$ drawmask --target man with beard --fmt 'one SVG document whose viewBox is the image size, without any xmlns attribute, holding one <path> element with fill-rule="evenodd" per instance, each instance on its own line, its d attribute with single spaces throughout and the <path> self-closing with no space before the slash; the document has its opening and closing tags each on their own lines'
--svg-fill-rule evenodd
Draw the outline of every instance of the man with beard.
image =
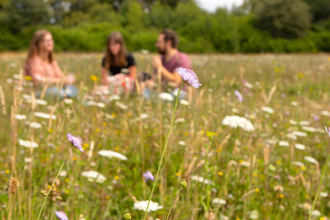
<svg viewBox="0 0 330 220">
<path fill-rule="evenodd" d="M 180 87 L 182 82 L 180 74 L 175 69 L 179 67 L 183 67 L 188 69 L 192 69 L 191 63 L 189 57 L 184 53 L 180 52 L 177 48 L 179 41 L 179 37 L 174 31 L 169 29 L 166 29 L 161 32 L 155 45 L 158 49 L 158 53 L 162 56 L 155 56 L 152 63 L 156 73 L 159 71 L 161 74 L 162 82 L 165 84 L 170 84 L 176 88 Z M 145 98 L 150 98 L 150 92 L 148 88 L 152 88 L 157 81 L 157 76 L 155 74 L 150 77 L 152 78 L 145 83 L 147 87 L 144 93 Z M 185 92 L 183 87 L 180 97 L 184 96 Z M 173 91 L 173 95 L 176 95 L 177 89 Z"/>
</svg>

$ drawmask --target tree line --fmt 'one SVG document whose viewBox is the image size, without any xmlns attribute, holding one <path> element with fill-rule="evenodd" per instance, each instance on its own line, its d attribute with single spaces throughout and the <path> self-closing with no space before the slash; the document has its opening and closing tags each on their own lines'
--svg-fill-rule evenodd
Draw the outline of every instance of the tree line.
<svg viewBox="0 0 330 220">
<path fill-rule="evenodd" d="M 56 45 L 56 51 L 104 51 L 105 41 L 108 34 L 115 30 L 122 32 L 129 50 L 134 51 L 144 49 L 155 51 L 154 44 L 160 31 L 165 28 L 170 28 L 176 31 L 180 36 L 179 50 L 191 53 L 248 53 L 271 52 L 330 52 L 330 0 L 245 0 L 244 4 L 229 11 L 223 8 L 218 8 L 213 14 L 200 8 L 197 2 L 193 0 L 67 0 L 0 0 L 0 51 L 15 50 L 26 50 L 30 40 L 35 30 L 44 28 L 52 32 Z"/>
</svg>

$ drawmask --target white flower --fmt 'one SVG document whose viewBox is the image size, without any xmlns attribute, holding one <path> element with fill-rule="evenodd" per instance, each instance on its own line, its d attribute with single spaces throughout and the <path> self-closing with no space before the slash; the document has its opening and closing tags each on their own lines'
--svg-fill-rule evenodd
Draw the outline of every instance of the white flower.
<svg viewBox="0 0 330 220">
<path fill-rule="evenodd" d="M 320 194 L 320 197 L 325 197 L 323 198 L 328 197 L 328 193 L 326 192 L 320 192 L 319 196 Z"/>
<path fill-rule="evenodd" d="M 139 201 L 134 203 L 134 205 L 133 209 L 141 210 L 142 211 L 146 211 L 147 207 L 149 201 L 148 200 L 146 201 Z M 156 211 L 161 209 L 164 208 L 157 203 L 152 201 L 150 201 L 148 209 L 148 212 L 152 211 Z"/>
<path fill-rule="evenodd" d="M 29 163 L 32 162 L 32 158 L 24 158 L 25 163 Z"/>
<path fill-rule="evenodd" d="M 179 145 L 184 146 L 186 145 L 186 142 L 184 141 L 179 141 Z"/>
<path fill-rule="evenodd" d="M 120 96 L 116 95 L 113 95 L 109 97 L 108 100 L 111 101 L 116 100 L 120 100 Z"/>
<path fill-rule="evenodd" d="M 66 99 L 68 98 L 64 99 L 64 102 L 69 105 L 73 103 L 73 100 L 71 99 Z"/>
<path fill-rule="evenodd" d="M 167 101 L 174 101 L 174 99 L 172 95 L 168 93 L 160 93 L 159 96 L 160 99 Z"/>
<path fill-rule="evenodd" d="M 175 120 L 175 123 L 181 123 L 185 122 L 185 119 L 183 118 L 179 118 Z"/>
<path fill-rule="evenodd" d="M 321 133 L 326 133 L 326 131 L 324 129 L 316 128 L 315 131 Z"/>
<path fill-rule="evenodd" d="M 188 106 L 189 104 L 190 103 L 186 100 L 182 99 L 180 100 L 180 104 Z"/>
<path fill-rule="evenodd" d="M 313 216 L 320 217 L 321 215 L 320 211 L 316 210 L 313 210 L 312 215 Z M 309 211 L 309 215 L 311 212 L 312 211 Z"/>
<path fill-rule="evenodd" d="M 214 198 L 212 201 L 212 203 L 220 204 L 221 205 L 225 205 L 226 204 L 226 200 L 219 198 Z"/>
<path fill-rule="evenodd" d="M 233 108 L 230 110 L 234 113 L 239 113 L 239 110 L 235 108 Z"/>
<path fill-rule="evenodd" d="M 149 50 L 143 49 L 141 49 L 141 53 L 144 55 L 147 55 L 149 52 Z"/>
<path fill-rule="evenodd" d="M 285 141 L 279 141 L 278 145 L 279 143 L 279 146 L 289 146 L 289 143 Z"/>
<path fill-rule="evenodd" d="M 316 165 L 320 164 L 319 163 L 315 158 L 308 156 L 304 156 L 304 159 L 307 161 Z"/>
<path fill-rule="evenodd" d="M 109 114 L 105 114 L 105 117 L 109 119 L 114 119 L 115 117 L 114 116 Z"/>
<path fill-rule="evenodd" d="M 247 82 L 244 83 L 244 84 L 247 88 L 252 89 L 253 87 L 253 85 Z"/>
<path fill-rule="evenodd" d="M 106 105 L 104 103 L 100 102 L 99 103 L 98 101 L 97 106 L 101 108 L 105 108 Z"/>
<path fill-rule="evenodd" d="M 99 155 L 104 156 L 110 158 L 115 157 L 122 160 L 127 160 L 127 157 L 117 152 L 116 152 L 109 150 L 102 150 L 98 152 Z"/>
<path fill-rule="evenodd" d="M 89 106 L 96 106 L 102 108 L 103 108 L 107 105 L 103 104 L 105 103 L 92 101 L 87 101 L 86 105 Z"/>
<path fill-rule="evenodd" d="M 245 118 L 237 116 L 227 116 L 222 120 L 222 124 L 225 125 L 227 125 L 233 128 L 235 128 L 239 127 L 249 132 L 252 131 L 256 130 L 255 129 L 251 122 L 249 121 Z"/>
<path fill-rule="evenodd" d="M 297 121 L 295 121 L 291 119 L 290 118 L 289 123 L 293 125 L 297 125 Z"/>
<path fill-rule="evenodd" d="M 128 107 L 122 103 L 118 101 L 116 101 L 115 104 L 120 108 L 126 110 Z"/>
<path fill-rule="evenodd" d="M 278 191 L 283 192 L 284 190 L 283 186 L 279 185 L 277 185 L 274 187 L 274 191 Z"/>
<path fill-rule="evenodd" d="M 9 78 L 7 78 L 6 81 L 6 83 L 11 84 L 13 81 L 13 79 Z"/>
<path fill-rule="evenodd" d="M 35 104 L 42 105 L 47 105 L 47 101 L 39 99 L 36 99 L 34 100 Z M 28 104 L 29 103 L 32 103 L 32 97 L 31 99 L 27 99 Z"/>
<path fill-rule="evenodd" d="M 41 127 L 41 124 L 36 122 L 32 122 L 28 125 L 31 127 L 35 129 L 37 129 Z"/>
<path fill-rule="evenodd" d="M 273 114 L 274 112 L 274 110 L 272 108 L 264 106 L 264 107 L 261 108 L 261 110 L 270 114 Z"/>
<path fill-rule="evenodd" d="M 251 163 L 246 161 L 242 161 L 238 164 L 241 166 L 250 167 Z"/>
<path fill-rule="evenodd" d="M 307 126 L 311 123 L 308 121 L 301 121 L 300 120 L 299 125 L 303 126 Z"/>
<path fill-rule="evenodd" d="M 67 171 L 66 170 L 62 170 L 59 174 L 59 176 L 63 177 L 67 176 Z"/>
<path fill-rule="evenodd" d="M 36 148 L 40 146 L 37 144 L 38 143 L 27 141 L 28 140 L 23 140 L 19 139 L 18 142 L 19 140 L 19 145 L 22 146 L 30 148 L 28 147 Z"/>
<path fill-rule="evenodd" d="M 321 111 L 321 115 L 326 116 L 330 116 L 330 112 L 328 111 Z"/>
<path fill-rule="evenodd" d="M 277 144 L 278 141 L 277 140 L 267 139 L 266 142 L 268 144 L 273 145 Z"/>
<path fill-rule="evenodd" d="M 291 104 L 293 106 L 297 106 L 299 104 L 295 101 L 292 101 Z"/>
<path fill-rule="evenodd" d="M 295 143 L 295 148 L 301 150 L 305 150 L 306 149 L 305 145 L 298 143 L 296 145 Z"/>
<path fill-rule="evenodd" d="M 40 112 L 36 112 L 33 114 L 37 117 L 48 119 L 52 118 L 54 121 L 56 118 L 55 114 L 54 116 L 53 114 L 51 118 L 50 114 L 48 114 Z"/>
<path fill-rule="evenodd" d="M 211 183 L 211 180 L 205 179 L 203 177 L 197 176 L 191 176 L 191 179 L 202 183 L 209 184 Z"/>
<path fill-rule="evenodd" d="M 303 126 L 302 129 L 306 131 L 312 132 L 316 132 L 316 129 L 312 127 Z"/>
<path fill-rule="evenodd" d="M 299 131 L 293 131 L 292 134 L 296 136 L 305 137 L 307 137 L 307 133 Z"/>
<path fill-rule="evenodd" d="M 289 138 L 293 140 L 296 140 L 297 139 L 296 135 L 292 134 L 293 133 L 289 133 L 285 136 L 287 136 L 287 138 Z"/>
<path fill-rule="evenodd" d="M 106 179 L 106 177 L 96 171 L 85 171 L 81 173 L 82 176 L 87 177 L 90 182 L 92 182 L 97 181 L 95 182 L 101 183 L 105 181 Z"/>
<path fill-rule="evenodd" d="M 305 166 L 302 162 L 298 161 L 292 161 L 291 163 L 294 165 L 302 167 L 306 167 Z"/>
<path fill-rule="evenodd" d="M 258 219 L 259 217 L 258 211 L 256 210 L 252 210 L 254 211 L 249 212 L 249 218 L 252 219 Z"/>
<path fill-rule="evenodd" d="M 141 120 L 142 119 L 145 119 L 149 117 L 147 114 L 143 113 L 140 115 Z"/>
<path fill-rule="evenodd" d="M 28 118 L 24 115 L 15 114 L 17 115 L 13 116 L 16 118 L 14 119 L 21 120 L 25 120 Z"/>
</svg>

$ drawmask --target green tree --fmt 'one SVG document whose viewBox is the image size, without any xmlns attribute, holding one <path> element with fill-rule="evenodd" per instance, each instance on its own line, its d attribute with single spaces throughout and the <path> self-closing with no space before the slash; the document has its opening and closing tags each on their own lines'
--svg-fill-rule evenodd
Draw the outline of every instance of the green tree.
<svg viewBox="0 0 330 220">
<path fill-rule="evenodd" d="M 304 36 L 308 30 L 310 26 L 311 20 L 311 15 L 309 11 L 309 6 L 304 2 L 300 0 L 263 0 L 256 5 L 255 14 L 257 25 L 261 30 L 265 30 L 269 32 L 273 37 L 294 38 L 298 38 Z"/>
<path fill-rule="evenodd" d="M 144 12 L 140 3 L 135 0 L 128 0 L 122 7 L 122 11 L 121 11 L 125 19 L 123 25 L 130 30 L 140 30 L 144 28 L 144 21 L 143 16 L 144 18 Z"/>
<path fill-rule="evenodd" d="M 305 2 L 310 6 L 313 17 L 313 21 L 316 22 L 323 20 L 327 20 L 330 19 L 330 1 L 328 0 L 304 0 L 304 2 Z"/>
<path fill-rule="evenodd" d="M 2 17 L 2 22 L 8 26 L 13 32 L 17 32 L 26 27 L 30 25 L 41 25 L 49 22 L 50 16 L 49 6 L 46 1 L 40 0 L 11 0 L 9 4 L 4 7 L 5 14 Z"/>
</svg>

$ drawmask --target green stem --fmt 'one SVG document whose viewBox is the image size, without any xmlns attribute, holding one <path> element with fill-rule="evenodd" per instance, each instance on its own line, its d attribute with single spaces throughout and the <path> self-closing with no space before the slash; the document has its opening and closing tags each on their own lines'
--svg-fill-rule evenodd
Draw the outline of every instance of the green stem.
<svg viewBox="0 0 330 220">
<path fill-rule="evenodd" d="M 312 216 L 313 211 L 315 207 L 316 202 L 319 194 L 323 179 L 327 168 L 330 157 L 330 154 L 329 154 L 326 161 L 325 166 L 324 165 L 323 169 L 320 182 L 318 188 L 317 193 L 314 199 L 311 211 L 310 210 L 310 214 L 308 220 L 310 220 Z"/>
<path fill-rule="evenodd" d="M 59 171 L 56 176 L 48 192 L 47 191 L 47 195 L 46 195 L 43 203 L 38 216 L 37 220 L 39 220 L 42 213 L 42 211 L 47 200 L 48 196 L 50 192 L 53 187 L 53 186 L 59 175 L 59 174 L 61 171 L 67 158 L 68 153 L 67 153 L 63 161 Z"/>
<path fill-rule="evenodd" d="M 168 214 L 166 220 L 168 220 L 169 217 L 175 202 L 179 195 L 182 190 L 183 186 L 182 188 L 182 185 L 176 196 L 172 204 Z"/>
<path fill-rule="evenodd" d="M 166 150 L 168 143 L 169 137 L 173 126 L 174 118 L 174 117 L 176 110 L 179 98 L 180 92 L 182 88 L 185 83 L 182 83 L 182 84 L 179 89 L 177 96 L 174 110 L 172 114 L 171 124 L 170 127 L 166 141 L 164 148 L 159 165 L 156 176 L 152 189 L 148 203 L 146 211 L 143 219 L 145 220 L 147 215 L 150 202 L 156 185 L 158 180 L 159 174 L 163 160 Z"/>
</svg>

